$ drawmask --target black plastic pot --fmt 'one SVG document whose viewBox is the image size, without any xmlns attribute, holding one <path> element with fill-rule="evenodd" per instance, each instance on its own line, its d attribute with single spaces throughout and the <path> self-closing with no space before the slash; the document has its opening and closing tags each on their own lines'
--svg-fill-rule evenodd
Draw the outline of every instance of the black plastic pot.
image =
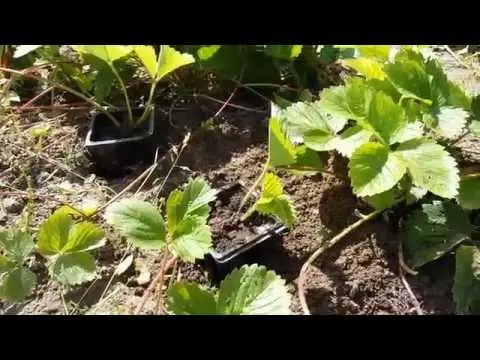
<svg viewBox="0 0 480 360">
<path fill-rule="evenodd" d="M 258 235 L 253 237 L 241 246 L 234 246 L 222 252 L 213 250 L 205 256 L 204 264 L 210 273 L 211 278 L 215 282 L 219 282 L 235 268 L 243 266 L 242 265 L 255 263 L 262 264 L 262 259 L 265 253 L 263 250 L 268 249 L 273 242 L 280 240 L 281 236 L 288 232 L 288 227 L 275 222 L 264 231 Z M 223 189 L 219 192 L 218 197 L 227 196 L 231 193 L 243 187 L 240 183 L 236 183 Z"/>
<path fill-rule="evenodd" d="M 271 242 L 279 240 L 288 230 L 284 225 L 277 224 L 265 232 L 252 239 L 248 242 L 240 247 L 228 250 L 222 253 L 211 251 L 205 258 L 205 262 L 210 272 L 212 278 L 214 282 L 220 282 L 233 270 L 247 264 L 262 264 L 262 258 L 258 254 L 262 254 L 261 249 L 269 246 Z"/>
<path fill-rule="evenodd" d="M 95 172 L 107 176 L 118 176 L 124 174 L 130 166 L 145 163 L 152 163 L 154 158 L 157 145 L 154 134 L 156 133 L 156 112 L 154 108 L 150 115 L 141 123 L 133 127 L 128 124 L 128 114 L 127 110 L 122 110 L 110 112 L 121 123 L 120 127 L 116 126 L 104 113 L 98 112 L 93 115 L 86 138 L 85 145 L 86 154 L 93 164 Z M 132 109 L 133 119 L 138 119 L 145 110 L 142 108 Z"/>
</svg>

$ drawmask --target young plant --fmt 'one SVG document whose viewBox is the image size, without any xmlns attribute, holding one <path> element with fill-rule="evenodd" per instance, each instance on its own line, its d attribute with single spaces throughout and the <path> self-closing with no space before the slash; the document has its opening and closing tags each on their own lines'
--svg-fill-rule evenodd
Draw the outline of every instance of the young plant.
<svg viewBox="0 0 480 360">
<path fill-rule="evenodd" d="M 473 99 L 447 77 L 437 61 L 425 58 L 417 48 L 405 47 L 392 56 L 390 46 L 356 46 L 357 57 L 342 62 L 360 75 L 348 78 L 344 85 L 323 90 L 318 101 L 298 102 L 276 112 L 275 116 L 280 124 L 280 128 L 289 139 L 316 151 L 328 151 L 335 150 L 349 159 L 349 176 L 354 193 L 376 208 L 375 214 L 404 200 L 409 204 L 420 200 L 430 193 L 430 197 L 444 199 L 429 205 L 424 204 L 424 210 L 431 218 L 424 214 L 413 217 L 406 249 L 413 268 L 418 267 L 441 256 L 470 236 L 468 218 L 461 208 L 453 202 L 454 198 L 469 209 L 475 208 L 479 184 L 471 178 L 462 177 L 456 159 L 449 153 L 449 144 L 469 133 L 475 134 L 478 118 L 478 99 Z M 291 144 L 284 142 L 277 142 L 276 152 L 286 158 L 285 154 L 293 154 Z M 304 265 L 299 282 L 299 289 L 303 289 Z M 309 260 L 310 264 L 319 253 L 320 249 Z M 303 298 L 302 308 L 309 310 Z"/>
<path fill-rule="evenodd" d="M 159 275 L 161 289 L 167 258 L 170 255 L 183 261 L 193 263 L 197 259 L 201 259 L 211 248 L 212 240 L 210 227 L 207 223 L 210 210 L 209 203 L 216 199 L 217 190 L 211 189 L 207 182 L 200 178 L 190 180 L 183 189 L 178 189 L 170 193 L 166 205 L 166 220 L 160 210 L 148 202 L 134 199 L 124 199 L 110 205 L 106 210 L 105 216 L 108 223 L 122 236 L 126 238 L 128 242 L 139 248 L 149 250 L 163 250 L 163 257 Z M 158 298 L 161 299 L 161 292 Z"/>
<path fill-rule="evenodd" d="M 209 203 L 215 199 L 217 191 L 210 188 L 207 182 L 199 177 L 188 182 L 183 190 L 178 189 L 169 194 L 166 205 L 166 221 L 162 215 L 161 211 L 148 202 L 134 199 L 124 199 L 113 204 L 108 207 L 105 215 L 107 222 L 132 244 L 142 249 L 153 250 L 163 250 L 180 258 L 184 261 L 191 262 L 203 257 L 211 247 L 211 235 L 207 220 L 210 209 Z"/>
<path fill-rule="evenodd" d="M 190 54 L 177 52 L 174 48 L 163 44 L 157 57 L 155 50 L 152 46 L 137 45 L 133 46 L 109 45 L 78 45 L 72 47 L 78 52 L 83 55 L 92 56 L 104 62 L 109 68 L 119 83 L 123 93 L 128 113 L 128 126 L 133 127 L 144 121 L 148 116 L 152 110 L 152 104 L 156 87 L 161 80 L 167 75 L 181 67 L 194 62 L 194 58 Z M 151 86 L 149 96 L 142 115 L 137 119 L 133 118 L 130 99 L 123 80 L 118 71 L 116 65 L 117 60 L 124 58 L 132 54 L 132 51 L 138 57 L 150 76 Z M 114 122 L 119 125 L 118 119 Z"/>
<path fill-rule="evenodd" d="M 71 209 L 67 207 L 62 207 L 58 209 L 44 221 L 39 230 L 36 244 L 38 252 L 48 260 L 48 267 L 49 275 L 63 286 L 71 286 L 78 285 L 93 280 L 96 275 L 96 267 L 95 260 L 89 252 L 105 245 L 104 231 L 93 223 L 87 221 L 75 222 L 73 218 L 73 214 Z"/>
<path fill-rule="evenodd" d="M 17 302 L 21 301 L 32 294 L 34 288 L 36 283 L 36 275 L 24 266 L 25 260 L 32 252 L 35 246 L 31 236 L 26 232 L 10 229 L 11 230 L 0 229 L 0 298 L 9 301 Z"/>
<path fill-rule="evenodd" d="M 263 266 L 253 265 L 245 265 L 229 274 L 222 282 L 219 289 L 215 291 L 202 288 L 197 284 L 185 281 L 181 281 L 173 285 L 167 293 L 167 308 L 170 313 L 176 315 L 290 315 L 290 296 L 285 285 L 285 281 L 273 272 L 268 270 Z"/>
<path fill-rule="evenodd" d="M 294 223 L 296 219 L 295 210 L 291 200 L 287 195 L 283 193 L 283 186 L 280 179 L 274 173 L 267 173 L 263 180 L 261 195 L 244 216 L 243 221 L 255 211 L 263 215 L 272 215 L 280 222 L 289 227 L 293 227 Z"/>
</svg>

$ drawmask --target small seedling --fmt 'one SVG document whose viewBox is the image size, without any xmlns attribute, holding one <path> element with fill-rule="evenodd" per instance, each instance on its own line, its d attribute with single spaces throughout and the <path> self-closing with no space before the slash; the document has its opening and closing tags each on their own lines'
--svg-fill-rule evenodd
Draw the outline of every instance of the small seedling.
<svg viewBox="0 0 480 360">
<path fill-rule="evenodd" d="M 75 223 L 72 216 L 72 209 L 65 207 L 61 207 L 52 214 L 41 226 L 37 235 L 37 246 L 38 252 L 48 260 L 48 268 L 50 276 L 64 286 L 71 286 L 78 285 L 93 280 L 96 275 L 96 267 L 95 260 L 89 252 L 102 246 L 106 243 L 103 230 L 93 223 L 85 221 Z"/>
<path fill-rule="evenodd" d="M 169 194 L 166 205 L 166 219 L 162 216 L 162 212 L 149 202 L 133 199 L 125 199 L 108 206 L 105 215 L 107 222 L 133 245 L 139 248 L 149 250 L 163 250 L 164 254 L 160 274 L 163 274 L 167 256 L 171 254 L 186 262 L 193 262 L 197 259 L 202 259 L 211 248 L 212 242 L 211 231 L 207 221 L 210 210 L 209 203 L 216 199 L 217 190 L 211 189 L 205 180 L 198 178 L 190 181 L 183 190 L 178 189 Z"/>
<path fill-rule="evenodd" d="M 138 45 L 132 46 L 110 45 L 77 45 L 72 47 L 82 55 L 90 55 L 104 62 L 111 70 L 120 84 L 125 100 L 125 104 L 127 108 L 129 121 L 128 126 L 133 127 L 141 123 L 147 118 L 151 111 L 155 90 L 159 82 L 166 76 L 180 67 L 193 63 L 195 60 L 190 54 L 182 53 L 167 45 L 162 45 L 158 57 L 153 46 Z M 147 71 L 150 77 L 151 85 L 149 96 L 142 115 L 137 119 L 133 118 L 130 99 L 123 80 L 120 75 L 115 65 L 115 62 L 132 54 L 132 52 L 136 55 Z M 108 113 L 110 119 L 118 126 L 120 126 L 120 122 Z"/>
</svg>

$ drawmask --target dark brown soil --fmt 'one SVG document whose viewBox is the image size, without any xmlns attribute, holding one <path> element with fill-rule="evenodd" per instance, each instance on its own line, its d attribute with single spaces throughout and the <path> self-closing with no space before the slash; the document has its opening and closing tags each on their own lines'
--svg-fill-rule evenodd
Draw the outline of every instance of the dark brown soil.
<svg viewBox="0 0 480 360">
<path fill-rule="evenodd" d="M 220 193 L 212 209 L 209 222 L 212 232 L 213 248 L 215 252 L 222 253 L 231 251 L 247 243 L 257 236 L 265 232 L 275 224 L 274 220 L 268 217 L 259 215 L 255 213 L 244 221 L 241 221 L 237 215 L 237 211 L 246 192 L 242 186 L 239 184 L 228 188 Z M 253 203 L 252 198 L 247 203 L 245 208 L 248 209 Z"/>
</svg>

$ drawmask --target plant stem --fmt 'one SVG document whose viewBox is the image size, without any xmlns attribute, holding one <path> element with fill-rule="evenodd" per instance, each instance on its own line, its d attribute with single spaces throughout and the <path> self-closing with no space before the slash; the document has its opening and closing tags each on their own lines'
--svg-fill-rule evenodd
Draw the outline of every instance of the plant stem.
<svg viewBox="0 0 480 360">
<path fill-rule="evenodd" d="M 242 216 L 240 220 L 243 222 L 247 220 L 255 211 L 256 209 L 255 204 L 251 206 L 243 216 Z"/>
<path fill-rule="evenodd" d="M 237 211 L 237 215 L 241 210 L 250 196 L 260 183 L 265 175 L 269 168 L 270 159 L 268 157 L 265 163 L 261 173 L 254 183 L 249 189 L 242 200 L 239 207 Z"/>
<path fill-rule="evenodd" d="M 150 91 L 149 97 L 145 106 L 145 108 L 142 114 L 138 120 L 137 119 L 137 123 L 142 123 L 145 119 L 150 113 L 151 109 L 151 103 L 152 103 L 155 91 L 158 81 L 155 79 L 154 79 L 151 86 Z"/>
<path fill-rule="evenodd" d="M 60 290 L 60 294 L 62 303 L 64 308 L 65 314 L 65 315 L 69 315 L 69 312 L 66 301 L 65 302 L 63 287 L 61 287 Z"/>
<path fill-rule="evenodd" d="M 63 90 L 71 93 L 80 98 L 94 107 L 104 114 L 118 127 L 120 126 L 120 123 L 107 111 L 99 104 L 95 101 L 87 97 L 81 93 L 64 85 L 51 80 L 41 78 L 30 74 L 26 74 L 21 71 L 19 71 L 3 67 L 0 67 L 0 71 L 13 74 L 40 81 L 44 82 L 51 85 L 51 86 L 59 88 Z"/>
<path fill-rule="evenodd" d="M 159 278 L 157 285 L 156 294 L 157 298 L 156 309 L 155 313 L 159 315 L 163 315 L 163 295 L 162 290 L 164 282 L 164 277 L 166 270 L 167 259 L 169 254 L 168 247 L 166 247 L 165 250 L 161 263 Z"/>
<path fill-rule="evenodd" d="M 155 287 L 159 280 L 160 280 L 161 275 L 160 271 L 155 278 L 152 281 L 149 286 L 144 293 L 144 294 L 139 304 L 134 313 L 134 315 L 138 315 L 143 308 L 149 295 Z M 165 271 L 172 266 L 175 261 L 176 261 L 176 257 L 172 257 L 167 263 L 165 267 Z"/>
<path fill-rule="evenodd" d="M 315 251 L 302 266 L 298 280 L 298 294 L 303 311 L 305 315 L 311 315 L 305 297 L 305 290 L 304 285 L 306 272 L 308 268 L 317 258 L 320 255 L 326 250 L 330 248 L 336 244 L 351 232 L 370 220 L 382 213 L 386 209 L 378 209 L 367 215 L 363 217 L 356 222 L 346 228 L 330 240 L 327 244 L 322 246 Z"/>
<path fill-rule="evenodd" d="M 113 64 L 109 64 L 112 71 L 118 80 L 124 94 L 125 99 L 129 118 L 129 121 L 130 125 L 133 125 L 133 117 L 130 103 L 127 90 L 123 81 L 120 75 L 116 69 Z"/>
</svg>

